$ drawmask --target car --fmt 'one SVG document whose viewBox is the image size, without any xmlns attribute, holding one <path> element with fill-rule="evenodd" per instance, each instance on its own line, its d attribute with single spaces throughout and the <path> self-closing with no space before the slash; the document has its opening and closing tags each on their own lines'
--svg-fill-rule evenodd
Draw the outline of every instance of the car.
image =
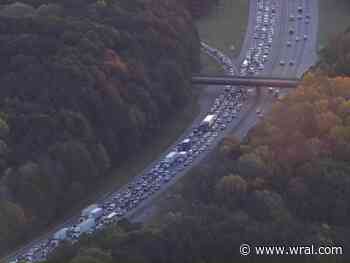
<svg viewBox="0 0 350 263">
<path fill-rule="evenodd" d="M 257 108 L 256 110 L 256 114 L 260 114 L 262 112 L 260 108 Z"/>
<path fill-rule="evenodd" d="M 295 39 L 296 41 L 297 43 L 300 39 L 299 35 L 298 37 L 297 35 Z"/>
<path fill-rule="evenodd" d="M 291 41 L 287 41 L 286 45 L 288 46 L 286 47 L 291 47 Z"/>
<path fill-rule="evenodd" d="M 306 40 L 308 39 L 308 36 L 305 34 L 304 33 L 303 39 Z"/>
<path fill-rule="evenodd" d="M 292 66 L 295 64 L 294 60 L 290 60 L 289 65 Z"/>
<path fill-rule="evenodd" d="M 280 63 L 281 66 L 284 66 L 285 65 L 285 61 L 283 60 L 281 60 Z"/>
<path fill-rule="evenodd" d="M 298 6 L 298 12 L 301 13 L 302 13 L 303 9 L 302 6 Z"/>
<path fill-rule="evenodd" d="M 289 19 L 290 21 L 294 21 L 295 18 L 293 14 L 292 13 L 289 17 Z"/>
<path fill-rule="evenodd" d="M 289 30 L 290 35 L 291 34 L 294 34 L 294 28 L 291 27 Z"/>
</svg>

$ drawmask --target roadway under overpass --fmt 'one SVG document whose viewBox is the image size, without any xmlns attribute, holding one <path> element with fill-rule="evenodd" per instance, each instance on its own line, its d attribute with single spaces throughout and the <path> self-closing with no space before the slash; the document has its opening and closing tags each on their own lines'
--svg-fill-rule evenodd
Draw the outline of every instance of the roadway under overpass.
<svg viewBox="0 0 350 263">
<path fill-rule="evenodd" d="M 245 87 L 265 87 L 288 88 L 296 88 L 301 80 L 297 79 L 291 79 L 275 78 L 253 77 L 234 76 L 226 75 L 192 75 L 192 84 L 228 85 L 240 86 Z"/>
</svg>

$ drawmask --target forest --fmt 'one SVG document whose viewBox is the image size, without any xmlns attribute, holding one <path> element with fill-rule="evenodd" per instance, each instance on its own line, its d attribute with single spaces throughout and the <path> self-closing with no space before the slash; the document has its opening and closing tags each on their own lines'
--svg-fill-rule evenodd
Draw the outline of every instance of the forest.
<svg viewBox="0 0 350 263">
<path fill-rule="evenodd" d="M 49 225 L 80 200 L 86 197 L 96 183 L 104 180 L 111 170 L 120 166 L 127 157 L 134 154 L 147 143 L 151 142 L 156 131 L 166 124 L 169 115 L 173 115 L 188 102 L 192 95 L 190 80 L 191 73 L 199 70 L 199 39 L 190 14 L 185 5 L 173 0 L 24 0 L 2 0 L 0 7 L 0 248 L 0 254 Z"/>
<path fill-rule="evenodd" d="M 232 136 L 227 136 L 212 154 L 210 160 L 193 169 L 187 177 L 183 179 L 175 194 L 175 198 L 167 203 L 162 220 L 145 226 L 124 221 L 93 237 L 86 237 L 73 247 L 63 246 L 51 258 L 47 263 L 78 263 L 82 262 L 101 263 L 113 262 L 138 263 L 177 263 L 258 262 L 282 262 L 280 257 L 241 258 L 238 247 L 244 242 L 253 245 L 310 245 L 341 246 L 345 252 L 350 250 L 350 92 L 350 74 L 348 61 L 350 53 L 349 30 L 335 39 L 322 51 L 320 63 L 305 75 L 301 84 L 298 88 L 273 106 L 272 110 L 259 125 L 254 128 L 243 142 Z M 283 257 L 283 262 L 348 262 L 346 253 L 344 257 Z"/>
</svg>

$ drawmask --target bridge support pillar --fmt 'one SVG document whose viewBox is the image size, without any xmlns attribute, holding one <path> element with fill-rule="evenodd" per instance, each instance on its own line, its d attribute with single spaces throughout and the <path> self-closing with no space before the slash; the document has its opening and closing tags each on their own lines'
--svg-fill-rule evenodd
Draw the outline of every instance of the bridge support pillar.
<svg viewBox="0 0 350 263">
<path fill-rule="evenodd" d="M 256 92 L 257 97 L 260 97 L 262 93 L 262 87 L 258 87 L 260 86 L 256 87 L 255 86 Z"/>
</svg>

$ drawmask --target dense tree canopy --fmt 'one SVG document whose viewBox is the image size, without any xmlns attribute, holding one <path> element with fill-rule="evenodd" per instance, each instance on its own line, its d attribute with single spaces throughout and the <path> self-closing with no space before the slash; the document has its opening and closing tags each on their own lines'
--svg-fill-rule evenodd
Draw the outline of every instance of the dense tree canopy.
<svg viewBox="0 0 350 263">
<path fill-rule="evenodd" d="M 190 73 L 199 67 L 199 40 L 189 12 L 180 4 L 175 1 L 149 0 L 145 1 L 131 0 L 22 0 L 5 0 L 0 2 L 0 192 L 2 209 L 0 215 L 0 252 L 12 246 L 20 233 L 25 237 L 28 233 L 48 224 L 78 200 L 84 197 L 97 181 L 101 181 L 111 166 L 116 167 L 146 143 L 166 120 L 188 101 L 191 95 Z"/>
</svg>

